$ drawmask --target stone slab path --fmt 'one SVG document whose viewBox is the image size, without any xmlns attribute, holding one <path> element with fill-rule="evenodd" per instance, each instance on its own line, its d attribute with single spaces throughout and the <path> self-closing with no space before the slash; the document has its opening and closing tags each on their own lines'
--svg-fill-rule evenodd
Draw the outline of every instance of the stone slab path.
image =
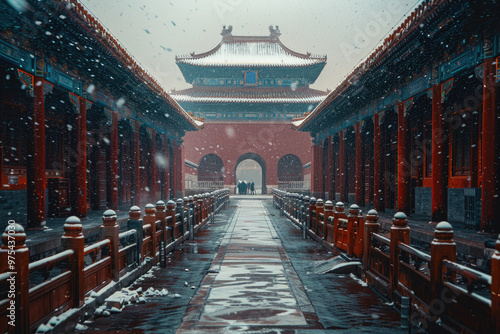
<svg viewBox="0 0 500 334">
<path fill-rule="evenodd" d="M 230 327 L 243 329 L 248 326 L 266 327 L 270 326 L 285 327 L 289 326 L 298 327 L 308 325 L 302 308 L 310 306 L 300 284 L 291 284 L 291 282 L 300 282 L 292 266 L 286 265 L 289 261 L 278 236 L 261 201 L 249 200 L 241 200 L 209 272 L 185 317 L 183 323 L 178 333 L 216 330 L 220 333 L 221 327 Z M 305 301 L 300 305 L 299 300 Z"/>
</svg>

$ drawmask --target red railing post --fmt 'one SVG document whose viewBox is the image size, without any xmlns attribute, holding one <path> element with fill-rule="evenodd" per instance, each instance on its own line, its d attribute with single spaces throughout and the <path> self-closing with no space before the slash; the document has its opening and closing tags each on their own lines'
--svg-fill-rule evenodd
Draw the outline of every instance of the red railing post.
<svg viewBox="0 0 500 334">
<path fill-rule="evenodd" d="M 153 204 L 149 203 L 145 205 L 145 214 L 143 218 L 144 225 L 145 224 L 150 224 L 151 239 L 150 244 L 151 242 L 151 256 L 153 259 L 153 264 L 155 264 L 157 259 L 156 256 L 156 226 L 155 207 Z"/>
<path fill-rule="evenodd" d="M 328 232 L 328 225 L 330 225 L 329 218 L 334 215 L 334 209 L 332 201 L 329 200 L 325 202 L 324 209 L 324 214 L 323 231 L 324 239 L 328 241 L 331 239 L 331 238 Z"/>
<path fill-rule="evenodd" d="M 500 234 L 495 245 L 496 250 L 493 255 L 491 259 L 491 275 L 492 279 L 491 286 L 491 314 L 492 324 L 491 328 L 493 333 L 500 333 Z"/>
<path fill-rule="evenodd" d="M 455 262 L 456 260 L 456 244 L 453 239 L 454 234 L 451 225 L 447 222 L 444 221 L 437 224 L 434 234 L 434 238 L 431 243 L 431 261 L 429 264 L 431 284 L 431 300 L 437 300 L 441 299 L 441 293 L 443 285 L 443 278 L 445 271 L 441 262 L 445 259 Z"/>
<path fill-rule="evenodd" d="M 311 231 L 315 229 L 314 228 L 313 222 L 317 221 L 316 220 L 316 199 L 315 197 L 311 197 L 310 199 L 309 210 L 309 218 L 308 227 Z"/>
<path fill-rule="evenodd" d="M 141 218 L 141 209 L 137 206 L 131 206 L 129 213 L 129 218 L 127 222 L 127 230 L 135 229 L 136 231 L 136 261 L 139 266 L 142 260 L 142 255 L 143 233 L 143 221 Z"/>
<path fill-rule="evenodd" d="M 202 205 L 202 210 L 203 222 L 205 222 L 207 217 L 207 195 L 205 192 L 202 196 L 203 200 Z"/>
<path fill-rule="evenodd" d="M 341 218 L 345 218 L 344 205 L 342 202 L 337 202 L 335 206 L 334 219 L 334 224 L 333 233 L 334 233 L 333 237 L 334 243 L 333 241 L 334 246 L 337 246 L 339 234 L 338 231 L 338 219 Z"/>
<path fill-rule="evenodd" d="M 378 222 L 379 218 L 377 210 L 371 209 L 367 214 L 366 218 L 366 222 L 364 225 L 364 244 L 363 265 L 365 273 L 369 270 L 369 253 L 371 250 L 371 235 L 374 233 L 379 233 L 380 228 L 380 224 Z"/>
<path fill-rule="evenodd" d="M 355 253 L 358 258 L 362 258 L 362 255 L 364 251 L 364 235 L 365 231 L 364 230 L 365 220 L 361 211 L 362 210 L 358 210 L 358 215 L 355 234 L 356 232 L 355 249 Z"/>
<path fill-rule="evenodd" d="M 193 196 L 194 212 L 194 218 L 193 223 L 195 226 L 199 224 L 200 219 L 199 210 L 199 197 L 197 194 Z"/>
<path fill-rule="evenodd" d="M 190 229 L 190 238 L 193 239 L 194 239 L 194 228 L 196 223 L 195 218 L 194 202 L 194 198 L 193 196 L 189 196 L 188 199 L 188 216 L 189 220 L 188 224 Z"/>
<path fill-rule="evenodd" d="M 189 201 L 189 197 L 185 196 L 183 199 L 184 205 L 184 215 L 185 220 L 183 221 L 185 234 L 188 232 L 190 232 L 190 220 Z M 191 233 L 189 237 L 191 238 L 193 237 Z"/>
<path fill-rule="evenodd" d="M 321 219 L 321 214 L 324 213 L 324 202 L 321 198 L 316 201 L 316 222 L 315 226 L 314 233 L 319 236 L 319 232 L 321 228 L 322 230 Z"/>
<path fill-rule="evenodd" d="M 175 230 L 176 218 L 176 214 L 175 210 L 176 204 L 173 200 L 169 200 L 167 203 L 167 208 L 166 213 L 167 217 L 171 217 L 170 223 L 168 224 L 168 228 L 171 232 L 172 237 L 172 241 L 176 240 L 175 239 Z"/>
<path fill-rule="evenodd" d="M 111 243 L 111 247 L 110 251 L 112 267 L 112 278 L 115 282 L 119 280 L 119 227 L 117 223 L 117 219 L 116 212 L 112 210 L 108 210 L 104 212 L 102 219 L 103 223 L 100 228 L 100 239 L 103 240 L 107 238 Z"/>
<path fill-rule="evenodd" d="M 15 273 L 8 280 L 8 285 L 15 284 L 14 299 L 8 298 L 15 301 L 15 305 L 14 310 L 9 309 L 11 301 L 7 307 L 8 313 L 6 322 L 15 321 L 15 326 L 8 326 L 10 333 L 30 333 L 29 308 L 29 250 L 25 244 L 26 239 L 26 235 L 22 226 L 16 223 L 12 224 L 9 223 L 6 228 L 2 236 L 2 245 L 0 248 L 0 272 L 11 272 Z M 8 296 L 2 296 L 3 299 Z M 1 321 L 5 321 L 3 318 Z"/>
<path fill-rule="evenodd" d="M 161 222 L 161 227 L 163 231 L 163 237 L 162 239 L 164 242 L 165 247 L 167 243 L 167 236 L 166 215 L 166 206 L 164 202 L 164 201 L 159 200 L 156 204 L 155 211 L 155 219 L 156 221 L 160 220 Z"/>
<path fill-rule="evenodd" d="M 64 234 L 61 239 L 61 245 L 64 250 L 68 250 L 70 249 L 74 251 L 74 257 L 75 265 L 73 266 L 74 270 L 74 283 L 73 292 L 74 302 L 73 307 L 78 308 L 84 305 L 84 254 L 85 256 L 84 247 L 84 237 L 82 233 L 82 225 L 80 219 L 74 215 L 65 220 L 64 229 Z"/>
<path fill-rule="evenodd" d="M 399 250 L 398 246 L 400 242 L 401 243 L 410 244 L 410 228 L 406 225 L 408 225 L 407 216 L 401 212 L 397 212 L 394 216 L 393 221 L 393 225 L 390 230 L 390 278 L 389 297 L 392 299 L 393 294 L 397 289 L 399 277 Z"/>
<path fill-rule="evenodd" d="M 197 202 L 198 220 L 198 224 L 202 224 L 203 220 L 203 209 L 202 211 L 203 205 L 203 199 L 201 193 L 200 195 L 199 193 Z"/>
<path fill-rule="evenodd" d="M 214 217 L 216 212 L 215 211 L 216 207 L 215 192 L 214 192 L 210 194 L 210 210 L 212 215 L 212 219 Z"/>
<path fill-rule="evenodd" d="M 181 239 L 183 237 L 185 233 L 184 226 L 184 202 L 182 198 L 178 198 L 176 201 L 176 214 L 179 214 L 179 223 L 178 228 L 175 233 L 176 237 L 179 234 Z"/>
<path fill-rule="evenodd" d="M 349 209 L 348 220 L 347 232 L 348 240 L 348 245 L 347 252 L 350 257 L 354 255 L 354 250 L 356 242 L 356 237 L 355 232 L 358 216 L 360 210 L 358 205 L 354 204 L 352 204 Z"/>
</svg>

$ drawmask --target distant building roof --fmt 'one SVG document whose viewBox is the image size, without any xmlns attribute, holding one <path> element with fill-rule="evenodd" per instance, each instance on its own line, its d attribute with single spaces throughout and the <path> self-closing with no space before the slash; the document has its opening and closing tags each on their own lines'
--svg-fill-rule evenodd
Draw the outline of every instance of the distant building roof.
<svg viewBox="0 0 500 334">
<path fill-rule="evenodd" d="M 304 54 L 293 51 L 286 47 L 279 39 L 279 28 L 270 27 L 270 36 L 234 36 L 231 34 L 232 28 L 230 25 L 228 29 L 224 28 L 221 34 L 223 37 L 220 43 L 210 51 L 200 54 L 191 53 L 190 55 L 176 56 L 176 62 L 199 66 L 228 66 L 232 67 L 241 66 L 265 66 L 288 67 L 299 67 L 308 66 L 321 63 L 326 63 L 326 56 L 318 55 Z"/>
<path fill-rule="evenodd" d="M 198 87 L 169 93 L 177 102 L 181 103 L 185 102 L 206 103 L 305 103 L 316 104 L 322 101 L 328 93 L 304 87 L 300 87 L 295 90 L 293 90 L 288 87 L 277 88 L 271 89 L 267 88 L 243 87 L 229 90 L 217 88 L 207 89 L 201 89 Z"/>
</svg>

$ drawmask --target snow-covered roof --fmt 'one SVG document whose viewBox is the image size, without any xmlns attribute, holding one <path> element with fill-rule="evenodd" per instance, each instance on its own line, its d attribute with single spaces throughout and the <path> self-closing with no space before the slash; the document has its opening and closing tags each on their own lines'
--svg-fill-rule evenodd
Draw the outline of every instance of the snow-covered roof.
<svg viewBox="0 0 500 334">
<path fill-rule="evenodd" d="M 207 103 L 308 103 L 315 104 L 320 102 L 326 97 L 326 92 L 305 88 L 293 90 L 289 88 L 269 89 L 244 88 L 227 91 L 220 89 L 201 89 L 194 88 L 170 93 L 171 95 L 178 103 L 186 102 Z"/>
<path fill-rule="evenodd" d="M 293 120 L 292 122 L 292 126 L 296 128 L 299 128 L 302 124 L 304 122 L 305 118 L 303 118 L 299 120 Z"/>
<path fill-rule="evenodd" d="M 276 30 L 272 30 L 270 36 L 233 36 L 229 33 L 222 33 L 223 37 L 220 43 L 210 51 L 200 54 L 191 53 L 190 55 L 177 56 L 175 60 L 179 63 L 184 63 L 199 66 L 266 66 L 289 67 L 299 67 L 308 66 L 320 63 L 326 63 L 326 56 L 311 55 L 310 53 L 302 54 L 291 50 L 283 45 Z"/>
</svg>

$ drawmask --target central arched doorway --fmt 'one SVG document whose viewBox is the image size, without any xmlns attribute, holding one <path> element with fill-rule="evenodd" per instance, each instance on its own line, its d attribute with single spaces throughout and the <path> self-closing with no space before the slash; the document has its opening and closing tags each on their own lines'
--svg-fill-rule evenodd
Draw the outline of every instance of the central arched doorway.
<svg viewBox="0 0 500 334">
<path fill-rule="evenodd" d="M 240 179 L 238 177 L 243 170 L 251 171 L 247 175 L 250 177 L 256 177 L 260 176 L 260 180 L 254 180 L 256 187 L 257 194 L 260 186 L 262 195 L 267 193 L 267 173 L 266 164 L 263 158 L 259 155 L 255 153 L 246 153 L 239 157 L 236 162 L 235 167 L 234 176 L 235 174 L 235 186 Z M 254 169 L 255 166 L 256 165 L 246 160 L 250 160 L 257 163 L 260 168 L 261 172 L 258 174 L 258 168 Z M 241 168 L 241 172 L 238 168 L 241 163 L 242 165 L 241 167 L 246 167 L 245 169 Z M 253 179 L 248 179 L 245 181 L 250 181 Z M 255 170 L 252 175 L 252 169 Z M 245 177 L 244 175 L 240 177 Z"/>
</svg>

